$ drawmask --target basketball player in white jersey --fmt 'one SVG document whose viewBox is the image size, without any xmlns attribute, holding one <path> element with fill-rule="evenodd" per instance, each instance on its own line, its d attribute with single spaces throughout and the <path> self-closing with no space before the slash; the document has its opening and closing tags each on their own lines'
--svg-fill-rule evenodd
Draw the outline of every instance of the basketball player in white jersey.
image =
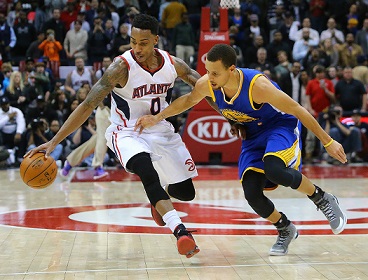
<svg viewBox="0 0 368 280">
<path fill-rule="evenodd" d="M 112 91 L 111 118 L 111 124 L 106 133 L 107 144 L 115 153 L 127 171 L 137 174 L 141 179 L 148 198 L 152 205 L 152 215 L 157 224 L 168 226 L 177 238 L 177 244 L 179 253 L 189 258 L 200 252 L 190 232 L 186 229 L 172 204 L 170 196 L 180 200 L 189 201 L 194 199 L 195 191 L 192 180 L 198 174 L 193 161 L 180 136 L 174 132 L 172 125 L 168 122 L 164 122 L 141 133 L 134 131 L 134 125 L 139 117 L 148 114 L 156 114 L 168 106 L 175 80 L 178 76 L 189 85 L 194 86 L 200 75 L 181 60 L 168 54 L 167 52 L 153 48 L 158 42 L 158 20 L 143 13 L 135 16 L 132 26 L 131 35 L 131 45 L 132 49 L 115 58 L 102 77 L 92 88 L 87 97 L 70 116 L 53 139 L 46 143 L 37 147 L 29 152 L 25 156 L 30 156 L 41 150 L 45 150 L 45 156 L 48 157 L 57 144 L 82 125 L 96 107 L 108 93 Z"/>
</svg>

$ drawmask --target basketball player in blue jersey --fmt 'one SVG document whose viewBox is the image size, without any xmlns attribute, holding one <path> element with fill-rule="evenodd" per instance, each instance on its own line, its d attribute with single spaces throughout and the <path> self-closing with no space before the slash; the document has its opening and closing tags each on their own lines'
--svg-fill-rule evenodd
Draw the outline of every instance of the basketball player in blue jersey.
<svg viewBox="0 0 368 280">
<path fill-rule="evenodd" d="M 289 243 L 299 235 L 297 229 L 284 213 L 278 211 L 270 200 L 264 194 L 264 190 L 279 185 L 290 187 L 307 195 L 323 213 L 328 220 L 333 233 L 338 234 L 343 231 L 347 221 L 346 217 L 340 208 L 336 197 L 324 191 L 313 183 L 300 172 L 301 160 L 300 140 L 301 122 L 317 136 L 331 156 L 343 163 L 347 161 L 342 145 L 331 138 L 319 125 L 313 116 L 281 90 L 276 83 L 271 81 L 259 71 L 248 69 L 236 68 L 236 54 L 231 46 L 223 44 L 217 44 L 207 54 L 205 66 L 208 73 L 198 80 L 192 92 L 177 99 L 164 110 L 154 116 L 143 116 L 136 122 L 136 130 L 143 132 L 148 128 L 160 123 L 166 118 L 180 113 L 190 108 L 206 97 L 211 97 L 224 117 L 237 124 L 242 126 L 245 131 L 234 131 L 242 136 L 242 146 L 238 164 L 240 177 L 246 199 L 255 212 L 275 225 L 279 234 L 276 242 L 270 250 L 270 255 L 287 255 Z"/>
<path fill-rule="evenodd" d="M 175 133 L 172 125 L 166 121 L 140 134 L 133 129 L 138 117 L 149 114 L 157 114 L 169 105 L 172 89 L 177 76 L 190 85 L 194 86 L 200 75 L 181 60 L 170 55 L 166 52 L 155 48 L 158 41 L 158 31 L 159 25 L 157 19 L 144 14 L 140 14 L 135 16 L 132 26 L 130 43 L 132 48 L 116 58 L 96 84 L 92 88 L 87 97 L 70 116 L 52 140 L 28 152 L 25 156 L 30 156 L 41 150 L 45 150 L 45 156 L 48 157 L 57 144 L 82 125 L 107 94 L 111 92 L 111 124 L 106 133 L 107 144 L 114 152 L 127 171 L 137 174 L 141 180 L 151 205 L 152 215 L 156 223 L 162 226 L 166 224 L 172 231 L 177 239 L 177 245 L 179 253 L 189 258 L 199 252 L 198 248 L 190 231 L 186 229 L 172 204 L 170 196 L 185 201 L 189 201 L 195 198 L 195 191 L 192 180 L 198 174 L 194 163 L 179 134 Z"/>
</svg>

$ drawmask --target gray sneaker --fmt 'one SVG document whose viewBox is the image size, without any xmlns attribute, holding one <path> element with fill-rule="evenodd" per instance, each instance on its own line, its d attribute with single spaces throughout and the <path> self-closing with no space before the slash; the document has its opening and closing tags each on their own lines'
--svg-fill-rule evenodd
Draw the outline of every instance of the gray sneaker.
<svg viewBox="0 0 368 280">
<path fill-rule="evenodd" d="M 347 222 L 347 218 L 346 216 L 342 211 L 339 205 L 337 198 L 333 195 L 329 193 L 325 192 L 323 196 L 319 201 L 315 202 L 317 209 L 320 209 L 330 223 L 330 226 L 334 234 L 338 234 L 342 232 L 344 229 Z"/>
<path fill-rule="evenodd" d="M 289 225 L 283 228 L 279 229 L 278 228 L 279 235 L 278 235 L 276 243 L 274 244 L 270 250 L 269 255 L 274 256 L 282 256 L 287 254 L 288 252 L 288 247 L 291 241 L 297 238 L 298 236 L 298 232 L 294 224 L 290 223 Z"/>
</svg>

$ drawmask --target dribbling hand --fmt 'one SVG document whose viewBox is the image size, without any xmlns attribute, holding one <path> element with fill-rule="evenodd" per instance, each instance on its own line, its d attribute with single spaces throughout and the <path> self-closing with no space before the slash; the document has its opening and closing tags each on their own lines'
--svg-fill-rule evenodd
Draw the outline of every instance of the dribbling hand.
<svg viewBox="0 0 368 280">
<path fill-rule="evenodd" d="M 50 141 L 32 149 L 26 153 L 23 157 L 23 158 L 28 157 L 32 157 L 35 153 L 44 151 L 45 153 L 45 158 L 47 158 L 49 157 L 51 152 L 54 150 L 55 146 Z"/>
</svg>

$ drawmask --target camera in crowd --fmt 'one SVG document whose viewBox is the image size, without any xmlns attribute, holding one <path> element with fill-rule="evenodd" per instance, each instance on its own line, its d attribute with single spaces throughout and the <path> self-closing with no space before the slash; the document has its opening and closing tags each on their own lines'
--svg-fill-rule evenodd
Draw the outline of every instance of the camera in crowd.
<svg viewBox="0 0 368 280">
<path fill-rule="evenodd" d="M 35 131 L 36 130 L 43 127 L 44 123 L 40 118 L 36 118 L 32 120 L 31 125 L 31 129 Z"/>
<path fill-rule="evenodd" d="M 324 118 L 329 120 L 330 121 L 335 121 L 336 119 L 337 116 L 338 118 L 341 114 L 341 112 L 340 108 L 334 106 L 330 106 L 326 114 L 324 114 Z"/>
</svg>

